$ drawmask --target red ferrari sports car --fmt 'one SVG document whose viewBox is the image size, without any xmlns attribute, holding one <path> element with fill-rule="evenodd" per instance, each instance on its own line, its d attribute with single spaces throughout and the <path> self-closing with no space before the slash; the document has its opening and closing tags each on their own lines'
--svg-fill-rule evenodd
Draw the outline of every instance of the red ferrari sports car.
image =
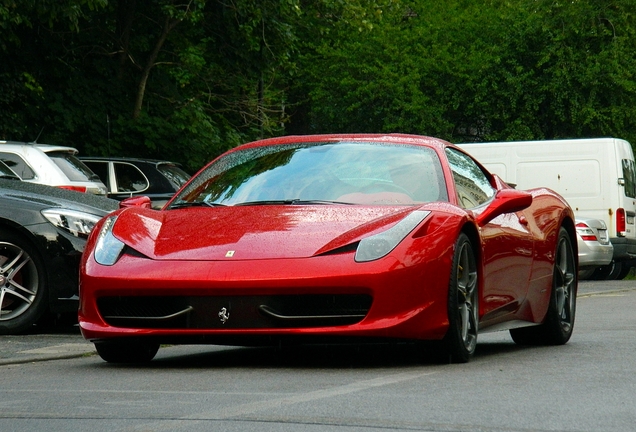
<svg viewBox="0 0 636 432">
<path fill-rule="evenodd" d="M 314 342 L 410 340 L 431 341 L 453 362 L 467 362 L 475 351 L 479 331 L 509 330 L 514 341 L 521 344 L 565 344 L 572 334 L 577 286 L 577 244 L 573 211 L 562 197 L 547 189 L 515 190 L 484 168 L 466 152 L 443 140 L 420 135 L 343 135 L 291 136 L 248 143 L 227 152 L 204 167 L 160 210 L 150 209 L 146 198 L 133 198 L 97 224 L 87 243 L 81 264 L 79 324 L 84 337 L 93 342 L 99 355 L 108 362 L 141 362 L 153 359 L 161 343 L 245 345 Z"/>
</svg>

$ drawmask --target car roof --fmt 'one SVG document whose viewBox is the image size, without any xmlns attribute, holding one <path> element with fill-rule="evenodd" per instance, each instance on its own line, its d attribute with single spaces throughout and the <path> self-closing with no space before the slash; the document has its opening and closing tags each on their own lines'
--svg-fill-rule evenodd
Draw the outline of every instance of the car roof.
<svg viewBox="0 0 636 432">
<path fill-rule="evenodd" d="M 113 157 L 101 156 L 79 156 L 79 159 L 84 161 L 89 160 L 97 161 L 130 162 L 135 162 L 155 164 L 166 163 L 166 164 L 181 165 L 179 163 L 167 160 L 161 159 L 144 158 L 128 157 L 121 157 L 117 156 Z"/>
<path fill-rule="evenodd" d="M 437 150 L 442 151 L 444 147 L 450 146 L 454 146 L 453 144 L 438 138 L 416 135 L 392 133 L 390 134 L 333 134 L 311 135 L 295 135 L 264 139 L 241 145 L 235 148 L 237 149 L 273 145 L 296 143 L 353 141 L 368 142 L 388 142 L 398 144 L 422 145 L 436 148 Z"/>
<path fill-rule="evenodd" d="M 54 151 L 59 151 L 77 154 L 78 150 L 72 147 L 47 144 L 35 143 L 28 142 L 8 141 L 0 141 L 0 150 L 4 146 L 28 146 L 38 148 L 46 153 Z"/>
</svg>

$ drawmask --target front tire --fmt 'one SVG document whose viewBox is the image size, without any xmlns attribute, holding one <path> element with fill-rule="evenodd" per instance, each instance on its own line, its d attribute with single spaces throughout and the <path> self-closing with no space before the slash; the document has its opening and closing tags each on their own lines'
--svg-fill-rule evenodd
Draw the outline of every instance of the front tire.
<svg viewBox="0 0 636 432">
<path fill-rule="evenodd" d="M 36 249 L 28 240 L 10 231 L 0 229 L 0 334 L 6 335 L 23 333 L 28 330 L 41 318 L 48 308 L 47 280 L 43 261 Z"/>
<path fill-rule="evenodd" d="M 478 330 L 478 275 L 475 254 L 467 234 L 461 233 L 456 243 L 449 285 L 448 304 L 449 329 L 443 341 L 446 352 L 453 363 L 467 363 L 475 352 L 477 342 Z"/>
<path fill-rule="evenodd" d="M 151 361 L 157 353 L 160 346 L 158 343 L 131 341 L 111 341 L 107 342 L 94 343 L 98 355 L 105 361 L 111 363 L 146 363 Z"/>
<path fill-rule="evenodd" d="M 566 230 L 561 227 L 558 239 L 553 272 L 552 290 L 548 309 L 544 323 L 538 326 L 514 329 L 509 332 L 516 343 L 524 345 L 561 345 L 567 343 L 572 335 L 575 317 L 576 299 L 578 282 L 574 252 L 570 238 Z"/>
</svg>

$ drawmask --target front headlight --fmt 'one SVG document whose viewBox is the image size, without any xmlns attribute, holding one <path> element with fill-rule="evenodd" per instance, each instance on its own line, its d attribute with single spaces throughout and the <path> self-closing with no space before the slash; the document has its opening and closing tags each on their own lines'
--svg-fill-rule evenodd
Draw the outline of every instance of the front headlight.
<svg viewBox="0 0 636 432">
<path fill-rule="evenodd" d="M 356 251 L 355 258 L 355 262 L 366 262 L 376 260 L 385 256 L 390 252 L 412 231 L 431 213 L 427 211 L 418 210 L 413 212 L 388 230 L 370 237 L 361 240 Z"/>
<path fill-rule="evenodd" d="M 113 228 L 118 216 L 110 216 L 105 221 L 99 233 L 94 252 L 95 259 L 100 265 L 111 266 L 115 264 L 119 258 L 125 246 L 125 244 L 116 238 L 112 233 Z"/>
<path fill-rule="evenodd" d="M 57 227 L 63 229 L 77 237 L 83 238 L 87 238 L 94 226 L 102 218 L 99 216 L 74 210 L 62 209 L 46 209 L 41 211 L 42 215 L 50 222 Z"/>
</svg>

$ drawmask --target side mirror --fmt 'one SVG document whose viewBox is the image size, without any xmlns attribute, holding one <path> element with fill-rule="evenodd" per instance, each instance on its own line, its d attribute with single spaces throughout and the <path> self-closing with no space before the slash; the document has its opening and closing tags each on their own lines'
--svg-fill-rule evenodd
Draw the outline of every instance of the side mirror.
<svg viewBox="0 0 636 432">
<path fill-rule="evenodd" d="M 147 208 L 151 208 L 151 199 L 147 196 L 136 196 L 128 198 L 121 201 L 119 205 L 120 208 L 136 207 Z"/>
<path fill-rule="evenodd" d="M 531 194 L 527 192 L 514 189 L 502 189 L 497 191 L 493 200 L 476 218 L 478 225 L 482 226 L 498 216 L 502 214 L 516 212 L 528 208 L 532 203 L 533 198 Z"/>
</svg>

